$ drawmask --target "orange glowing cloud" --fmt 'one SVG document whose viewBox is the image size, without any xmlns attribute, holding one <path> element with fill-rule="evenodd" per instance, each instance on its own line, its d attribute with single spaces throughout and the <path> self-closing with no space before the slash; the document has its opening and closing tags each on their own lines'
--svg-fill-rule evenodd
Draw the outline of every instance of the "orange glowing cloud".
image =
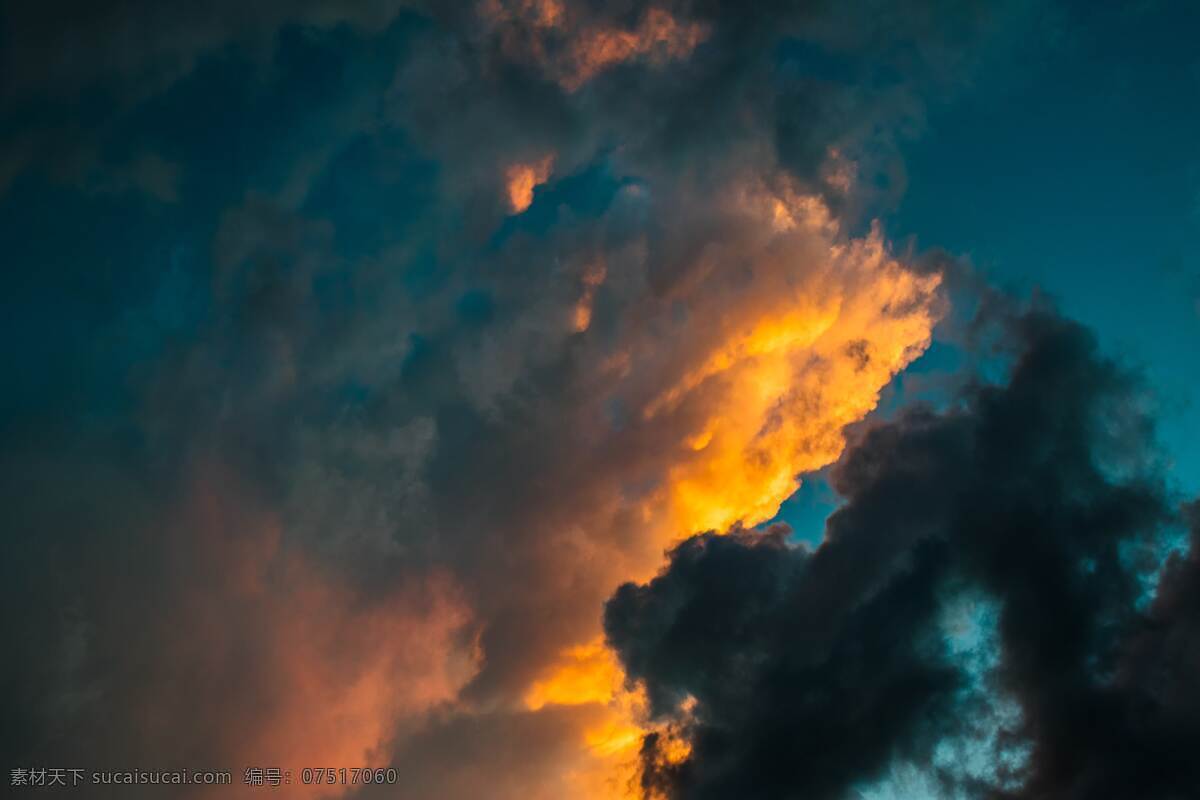
<svg viewBox="0 0 1200 800">
<path fill-rule="evenodd" d="M 605 646 L 600 638 L 589 643 L 569 648 L 562 654 L 561 659 L 544 677 L 536 681 L 525 694 L 525 705 L 531 710 L 537 710 L 549 704 L 573 705 L 587 703 L 608 703 L 622 688 L 623 674 L 612 653 Z"/>
<path fill-rule="evenodd" d="M 435 574 L 366 597 L 329 571 L 282 544 L 281 527 L 270 514 L 250 511 L 207 477 L 197 482 L 180 527 L 187 578 L 168 617 L 174 632 L 135 699 L 142 732 L 148 742 L 178 742 L 181 736 L 197 736 L 228 767 L 276 767 L 293 772 L 288 797 L 313 798 L 338 796 L 351 787 L 302 785 L 299 771 L 308 766 L 384 767 L 390 758 L 389 746 L 399 721 L 453 699 L 478 666 L 472 640 L 464 635 L 470 617 L 448 577 Z M 251 796 L 255 790 L 242 784 L 239 771 L 232 786 L 213 791 L 212 798 Z"/>
<path fill-rule="evenodd" d="M 521 214 L 532 204 L 534 189 L 547 181 L 553 169 L 554 155 L 550 154 L 534 162 L 513 164 L 505 172 L 506 190 L 511 214 Z"/>
<path fill-rule="evenodd" d="M 777 303 L 763 310 L 763 315 L 735 332 L 700 365 L 645 410 L 651 417 L 703 394 L 707 402 L 700 427 L 684 440 L 688 451 L 669 471 L 667 495 L 674 529 L 682 531 L 723 530 L 738 522 L 752 526 L 775 516 L 781 503 L 799 487 L 798 474 L 827 466 L 842 453 L 844 428 L 874 410 L 883 386 L 927 347 L 936 315 L 929 301 L 938 284 L 937 276 L 915 276 L 887 255 L 877 232 L 864 240 L 830 250 L 833 269 L 852 283 L 841 290 L 816 293 L 802 283 L 791 292 L 781 285 Z"/>
<path fill-rule="evenodd" d="M 698 23 L 683 23 L 663 9 L 651 8 L 643 16 L 637 27 L 631 30 L 612 27 L 597 27 L 585 31 L 575 40 L 560 81 L 567 90 L 575 90 L 604 70 L 618 64 L 640 58 L 646 58 L 653 64 L 685 58 L 708 36 L 708 28 Z"/>
<path fill-rule="evenodd" d="M 601 798 L 639 800 L 643 797 L 638 781 L 639 753 L 646 733 L 657 732 L 661 739 L 660 757 L 666 763 L 680 763 L 690 752 L 688 745 L 673 731 L 649 721 L 648 702 L 642 688 L 628 686 L 614 653 L 598 638 L 587 644 L 565 649 L 555 664 L 549 665 L 544 676 L 531 686 L 525 697 L 525 705 L 534 712 L 548 705 L 573 705 L 593 704 L 601 707 L 599 715 L 593 718 L 582 733 L 582 742 L 586 749 L 586 757 L 572 769 L 566 780 L 574 797 Z"/>
<path fill-rule="evenodd" d="M 833 463 L 844 450 L 844 429 L 876 408 L 882 388 L 927 347 L 940 312 L 938 276 L 913 273 L 891 255 L 878 229 L 859 239 L 843 236 L 823 202 L 782 180 L 777 187 L 754 181 L 729 194 L 726 201 L 746 223 L 746 233 L 731 252 L 707 254 L 715 264 L 747 262 L 753 278 L 734 291 L 713 291 L 715 268 L 697 271 L 698 280 L 678 286 L 671 300 L 687 306 L 691 314 L 672 351 L 670 340 L 634 341 L 608 360 L 621 365 L 612 378 L 645 398 L 640 408 L 641 429 L 650 440 L 660 441 L 659 431 L 678 431 L 678 448 L 658 453 L 659 487 L 642 498 L 633 509 L 639 533 L 662 548 L 693 532 L 768 521 L 799 485 L 799 475 Z M 627 686 L 615 656 L 597 639 L 564 650 L 528 688 L 523 702 L 531 711 L 552 705 L 597 704 L 605 713 L 579 733 L 591 767 L 572 767 L 578 797 L 598 799 L 640 797 L 636 760 L 645 734 L 659 732 L 658 758 L 679 761 L 687 757 L 686 742 L 649 722 L 641 689 Z M 626 578 L 643 581 L 658 567 L 658 548 L 643 563 L 625 562 Z"/>
<path fill-rule="evenodd" d="M 728 193 L 729 215 L 744 220 L 740 238 L 708 248 L 703 255 L 710 264 L 676 287 L 664 303 L 687 309 L 687 322 L 671 324 L 672 337 L 634 338 L 605 362 L 622 365 L 613 377 L 641 414 L 640 432 L 654 442 L 666 431 L 675 431 L 677 447 L 669 452 L 658 451 L 644 465 L 646 479 L 660 485 L 635 507 L 643 535 L 663 546 L 698 531 L 757 524 L 774 517 L 783 501 L 799 487 L 799 475 L 831 464 L 843 452 L 845 427 L 869 415 L 889 381 L 927 348 L 941 310 L 938 275 L 913 273 L 891 255 L 877 228 L 862 238 L 845 237 L 820 198 L 801 192 L 785 179 L 771 184 L 754 180 Z M 739 264 L 750 277 L 725 292 L 719 271 L 724 264 Z M 654 559 L 632 578 L 644 579 L 659 563 Z"/>
<path fill-rule="evenodd" d="M 531 60 L 541 66 L 566 90 L 575 91 L 602 72 L 619 64 L 636 61 L 657 65 L 686 58 L 710 35 L 709 27 L 700 23 L 680 20 L 665 9 L 653 7 L 647 9 L 632 28 L 589 19 L 579 11 L 556 0 L 485 0 L 477 6 L 480 17 L 498 32 L 504 53 L 517 60 Z"/>
</svg>

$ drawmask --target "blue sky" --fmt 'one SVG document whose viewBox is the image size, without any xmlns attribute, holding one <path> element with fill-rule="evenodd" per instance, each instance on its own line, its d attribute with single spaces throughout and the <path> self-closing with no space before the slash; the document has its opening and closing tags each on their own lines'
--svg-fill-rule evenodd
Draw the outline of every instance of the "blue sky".
<svg viewBox="0 0 1200 800">
<path fill-rule="evenodd" d="M 913 242 L 918 250 L 938 247 L 965 258 L 993 283 L 1023 295 L 1044 292 L 1067 314 L 1094 328 L 1105 350 L 1143 374 L 1159 413 L 1160 434 L 1179 491 L 1192 496 L 1200 489 L 1200 263 L 1200 63 L 1195 56 L 1194 33 L 1200 26 L 1200 7 L 1188 3 L 1094 4 L 1065 5 L 1042 18 L 1040 29 L 1026 31 L 1013 56 L 988 60 L 952 98 L 931 102 L 922 129 L 901 145 L 908 180 L 895 208 L 882 214 L 888 235 L 896 242 Z M 839 503 L 823 472 L 813 476 L 782 508 L 780 518 L 793 523 L 800 539 L 818 540 L 821 521 Z M 959 360 L 937 344 L 909 373 L 955 369 Z"/>
<path fill-rule="evenodd" d="M 1200 72 L 1195 55 L 1194 32 L 1200 24 L 1200 9 L 1194 4 L 1146 3 L 1122 7 L 1092 4 L 1072 6 L 1045 47 L 1024 54 L 1026 63 L 994 65 L 980 74 L 974 86 L 950 103 L 932 105 L 926 132 L 906 148 L 910 184 L 887 229 L 896 237 L 915 236 L 919 245 L 938 246 L 965 256 L 996 282 L 1024 291 L 1039 289 L 1051 295 L 1066 312 L 1094 328 L 1108 351 L 1144 368 L 1161 405 L 1163 437 L 1175 461 L 1178 481 L 1193 492 L 1200 486 L 1200 327 Z"/>
</svg>

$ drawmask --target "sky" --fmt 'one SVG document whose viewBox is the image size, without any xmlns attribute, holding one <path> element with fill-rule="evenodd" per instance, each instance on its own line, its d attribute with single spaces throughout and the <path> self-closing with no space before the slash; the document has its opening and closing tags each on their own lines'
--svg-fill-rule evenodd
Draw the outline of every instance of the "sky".
<svg viewBox="0 0 1200 800">
<path fill-rule="evenodd" d="M 941 248 L 968 260 L 992 282 L 1020 295 L 1044 291 L 1068 314 L 1093 328 L 1109 350 L 1146 372 L 1156 399 L 1175 478 L 1194 495 L 1200 485 L 1200 453 L 1182 443 L 1200 441 L 1200 362 L 1191 351 L 1200 334 L 1197 233 L 1200 229 L 1200 75 L 1187 38 L 1198 23 L 1196 7 L 1182 3 L 1120 3 L 1098 8 L 1093 4 L 1047 4 L 1025 30 L 1016 51 L 972 72 L 970 88 L 929 102 L 919 128 L 903 146 L 905 187 L 885 220 L 890 237 L 923 248 Z M 800 528 L 815 529 L 838 501 L 821 474 L 785 506 L 785 516 Z M 934 352 L 921 367 L 942 368 Z"/>
<path fill-rule="evenodd" d="M 611 800 L 1006 800 L 1109 796 L 1181 800 L 1200 788 L 1193 743 L 1200 739 L 1200 395 L 1200 56 L 1193 45 L 1200 12 L 1187 2 L 781 2 L 532 0 L 212 3 L 62 2 L 0 5 L 0 371 L 0 608 L 7 654 L 0 665 L 0 760 L 15 793 L 38 771 L 83 769 L 80 797 Z M 231 785 L 110 785 L 100 773 L 228 769 Z M 382 782 L 312 781 L 317 768 L 384 770 Z M 281 787 L 247 785 L 252 769 L 279 769 Z"/>
</svg>

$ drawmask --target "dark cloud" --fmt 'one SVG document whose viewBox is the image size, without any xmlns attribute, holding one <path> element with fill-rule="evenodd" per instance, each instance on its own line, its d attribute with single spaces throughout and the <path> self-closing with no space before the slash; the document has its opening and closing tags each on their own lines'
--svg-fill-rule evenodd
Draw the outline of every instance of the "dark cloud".
<svg viewBox="0 0 1200 800">
<path fill-rule="evenodd" d="M 268 70 L 281 30 L 298 29 L 328 32 L 342 28 L 364 35 L 380 34 L 410 6 L 402 0 L 350 4 L 323 0 L 309 2 L 244 4 L 225 2 L 187 9 L 131 0 L 92 3 L 63 0 L 45 4 L 7 3 L 0 12 L 0 94 L 4 107 L 0 115 L 0 195 L 18 175 L 31 168 L 94 192 L 139 190 L 153 198 L 169 202 L 177 199 L 177 165 L 168 162 L 138 135 L 131 144 L 123 135 L 139 106 L 191 76 L 205 60 L 237 53 L 249 57 L 262 73 Z"/>
<path fill-rule="evenodd" d="M 1200 773 L 1187 754 L 1199 736 L 1195 680 L 1198 582 L 1195 509 L 1178 514 L 1163 480 L 1136 379 L 1100 355 L 1090 332 L 1043 309 L 1008 316 L 1000 329 L 1012 356 L 1011 376 L 1002 385 L 972 384 L 945 413 L 914 409 L 864 430 L 833 471 L 834 485 L 847 501 L 828 521 L 825 541 L 812 552 L 790 543 L 785 528 L 698 536 L 677 547 L 663 573 L 645 585 L 624 585 L 606 605 L 606 631 L 632 678 L 645 680 L 657 714 L 676 723 L 692 746 L 691 755 L 679 765 L 664 761 L 651 738 L 644 747 L 648 783 L 676 798 L 835 798 L 883 780 L 896 762 L 915 764 L 933 775 L 934 787 L 975 797 L 1190 797 L 1200 785 Z M 1007 758 L 991 754 L 988 774 L 965 775 L 937 753 L 977 721 L 962 692 L 972 679 L 944 625 L 944 608 L 962 593 L 978 592 L 995 604 L 996 661 L 986 669 L 987 694 L 1014 700 L 1019 714 L 987 723 L 1013 750 Z M 1156 568 L 1185 525 L 1191 525 L 1191 547 L 1172 556 L 1155 584 Z"/>
</svg>

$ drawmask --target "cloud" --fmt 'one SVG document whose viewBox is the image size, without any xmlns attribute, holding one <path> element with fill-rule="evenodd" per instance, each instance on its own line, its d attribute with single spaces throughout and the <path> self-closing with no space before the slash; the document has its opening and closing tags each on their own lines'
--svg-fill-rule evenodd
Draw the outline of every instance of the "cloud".
<svg viewBox="0 0 1200 800">
<path fill-rule="evenodd" d="M 245 495 L 244 482 L 219 465 L 199 463 L 190 471 L 165 518 L 146 520 L 136 531 L 105 537 L 83 563 L 46 564 L 55 544 L 43 551 L 32 545 L 17 567 L 22 570 L 51 569 L 66 582 L 33 587 L 21 598 L 27 626 L 46 626 L 21 644 L 26 658 L 54 657 L 60 665 L 51 675 L 23 678 L 54 701 L 37 703 L 35 697 L 12 697 L 25 721 L 20 742 L 9 743 L 5 756 L 36 760 L 50 758 L 82 768 L 232 769 L 235 786 L 219 788 L 221 797 L 253 792 L 240 781 L 245 767 L 284 767 L 324 764 L 386 765 L 397 718 L 414 718 L 451 701 L 479 667 L 472 616 L 451 576 L 434 572 L 402 575 L 392 570 L 385 581 L 372 586 L 316 562 L 291 543 L 276 514 Z M 339 788 L 293 786 L 292 796 L 317 797 L 341 793 Z M 92 497 L 88 513 L 115 516 L 108 500 Z M 48 651 L 30 650 L 38 638 Z"/>
<path fill-rule="evenodd" d="M 1043 308 L 1005 315 L 998 332 L 1012 358 L 1010 376 L 1001 384 L 972 383 L 944 413 L 916 408 L 864 428 L 833 470 L 833 483 L 846 502 L 828 521 L 825 540 L 814 550 L 792 543 L 785 527 L 696 536 L 677 546 L 663 572 L 645 584 L 625 584 L 606 605 L 605 630 L 631 678 L 644 681 L 657 718 L 683 734 L 691 753 L 682 763 L 662 763 L 653 737 L 644 742 L 645 788 L 673 798 L 875 796 L 872 781 L 932 785 L 936 797 L 1127 796 L 1183 798 L 1200 777 L 1182 750 L 1198 733 L 1192 710 L 1200 699 L 1187 676 L 1196 632 L 1197 547 L 1194 509 L 1180 512 L 1165 484 L 1135 377 L 1099 354 L 1091 333 Z M 1164 548 L 1191 525 L 1192 546 L 1164 559 Z M 970 753 L 982 753 L 982 766 L 970 767 Z"/>
<path fill-rule="evenodd" d="M 575 91 L 604 71 L 627 62 L 644 62 L 652 66 L 687 58 L 708 36 L 708 26 L 702 23 L 677 19 L 671 12 L 661 7 L 649 6 L 639 12 L 635 25 L 623 25 L 605 19 L 588 19 L 591 9 L 575 4 L 564 4 L 555 0 L 509 3 L 492 0 L 481 5 L 481 13 L 486 25 L 494 30 L 504 54 L 515 61 L 531 61 L 568 91 Z"/>
<path fill-rule="evenodd" d="M 520 213 L 526 210 L 532 202 L 534 189 L 539 185 L 545 183 L 549 177 L 553 166 L 553 155 L 545 157 L 539 161 L 529 164 L 513 164 L 506 171 L 508 199 L 513 213 Z"/>
<path fill-rule="evenodd" d="M 645 718 L 660 693 L 626 686 L 612 652 L 600 646 L 602 603 L 622 581 L 650 579 L 667 549 L 698 530 L 764 523 L 797 487 L 799 474 L 838 460 L 849 428 L 871 414 L 888 382 L 923 352 L 946 309 L 942 275 L 895 252 L 871 217 L 897 190 L 896 141 L 919 124 L 922 92 L 964 66 L 995 21 L 969 10 L 942 28 L 939 2 L 898 14 L 848 14 L 835 8 L 698 4 L 439 4 L 423 9 L 314 3 L 207 12 L 92 6 L 61 25 L 42 11 L 22 10 L 15 29 L 30 33 L 4 86 L 9 97 L 47 98 L 69 117 L 43 156 L 66 167 L 65 176 L 96 175 L 91 163 L 135 165 L 140 179 L 96 178 L 115 206 L 134 184 L 172 203 L 130 229 L 131 248 L 149 264 L 133 288 L 116 281 L 79 351 L 115 354 L 85 380 L 52 384 L 89 413 L 31 412 L 4 467 L 0 496 L 15 509 L 5 623 L 26 645 L 4 673 L 23 740 L 4 744 L 13 758 L 148 759 L 345 759 L 404 765 L 410 796 L 621 796 L 636 787 L 641 737 L 681 758 L 674 728 Z M 191 253 L 162 278 L 143 229 Z M 144 296 L 179 298 L 176 325 L 157 324 Z M 92 91 L 115 102 L 94 119 L 79 98 Z M 94 280 L 120 272 L 72 258 Z M 216 127 L 246 135 L 234 142 L 206 135 Z M 17 127 L 36 144 L 41 118 Z M 33 565 L 51 565 L 55 579 L 40 583 Z M 30 261 L 28 275 L 59 274 Z"/>
<path fill-rule="evenodd" d="M 0 196 L 25 170 L 38 170 L 72 184 L 141 188 L 152 199 L 175 202 L 177 175 L 165 170 L 160 155 L 113 135 L 141 106 L 187 79 L 207 60 L 234 52 L 247 53 L 265 72 L 281 31 L 288 29 L 332 31 L 343 27 L 369 36 L 381 33 L 413 5 L 403 0 L 354 4 L 315 0 L 296 3 L 260 3 L 252 9 L 238 3 L 224 2 L 198 9 L 168 8 L 146 1 L 91 3 L 61 0 L 41 6 L 7 5 L 0 14 L 0 96 L 4 101 L 5 134 L 0 139 Z M 137 149 L 131 158 L 118 154 L 132 145 Z M 101 97 L 100 103 L 87 102 L 89 94 Z"/>
<path fill-rule="evenodd" d="M 378 32 L 409 4 L 401 2 L 386 2 L 355 6 L 323 0 L 261 5 L 252 10 L 229 1 L 203 10 L 165 9 L 144 1 L 94 4 L 63 0 L 43 7 L 13 6 L 6 8 L 5 27 L 10 47 L 6 48 L 4 95 L 17 99 L 32 93 L 72 93 L 92 85 L 115 86 L 119 92 L 138 95 L 160 90 L 189 72 L 203 55 L 236 42 L 260 41 L 266 45 L 279 29 L 290 24 L 325 29 L 344 24 Z"/>
</svg>

